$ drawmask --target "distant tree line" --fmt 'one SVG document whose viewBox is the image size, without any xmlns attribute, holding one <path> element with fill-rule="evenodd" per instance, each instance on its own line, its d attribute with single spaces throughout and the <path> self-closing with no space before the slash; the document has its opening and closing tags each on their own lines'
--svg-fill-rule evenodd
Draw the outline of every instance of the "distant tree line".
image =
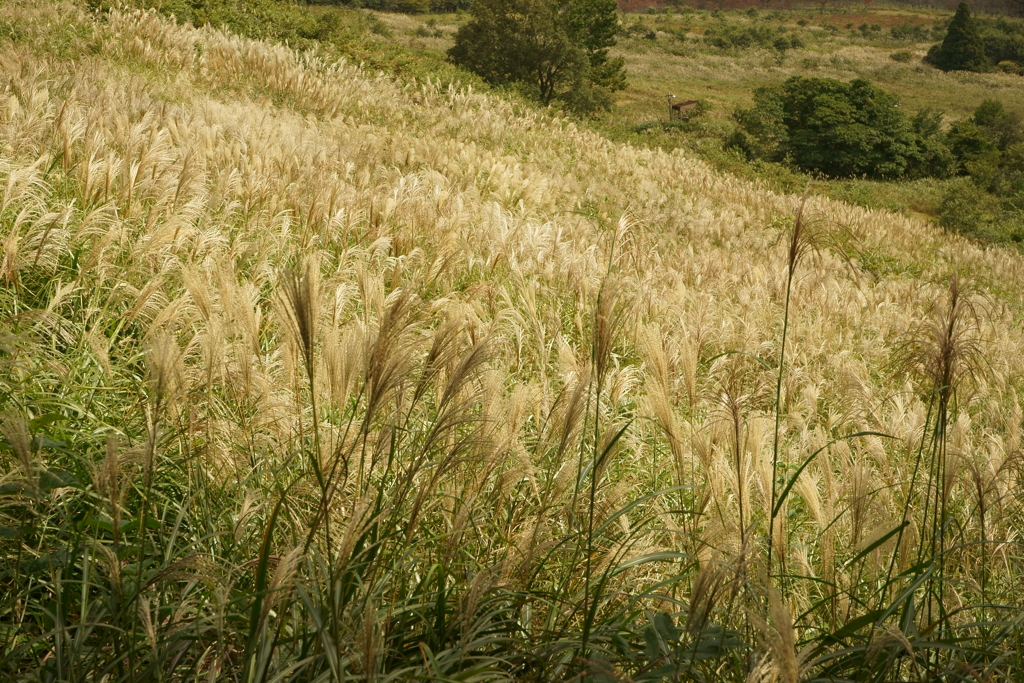
<svg viewBox="0 0 1024 683">
<path fill-rule="evenodd" d="M 976 10 L 992 14 L 998 14 L 1024 16 L 1024 0 L 974 0 L 973 5 Z M 890 0 L 891 4 L 915 7 L 921 7 L 950 10 L 955 9 L 962 0 Z"/>
<path fill-rule="evenodd" d="M 869 9 L 874 0 L 817 0 L 810 2 L 806 0 L 663 0 L 655 4 L 676 7 L 688 6 L 703 9 L 745 9 L 751 7 L 763 7 L 769 3 L 773 9 L 800 9 L 812 4 L 823 10 L 830 9 L 844 11 Z M 1024 16 L 1024 0 L 973 0 L 973 5 L 976 10 L 992 14 L 1003 14 Z M 918 8 L 954 10 L 961 0 L 889 0 L 884 4 Z"/>
<path fill-rule="evenodd" d="M 823 11 L 830 9 L 844 11 L 869 9 L 874 0 L 797 0 L 664 0 L 665 5 L 678 7 L 685 6 L 710 9 L 734 10 L 769 4 L 774 9 L 794 9 L 805 8 L 809 5 L 815 5 Z M 976 10 L 995 15 L 1024 16 L 1024 0 L 973 0 L 973 5 Z M 961 0 L 889 0 L 884 4 L 919 8 L 954 10 Z"/>
</svg>

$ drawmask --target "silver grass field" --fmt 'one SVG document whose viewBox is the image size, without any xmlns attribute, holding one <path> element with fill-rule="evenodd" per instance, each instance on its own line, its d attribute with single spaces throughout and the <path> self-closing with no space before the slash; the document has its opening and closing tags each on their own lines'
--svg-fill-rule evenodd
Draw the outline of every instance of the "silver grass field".
<svg viewBox="0 0 1024 683">
<path fill-rule="evenodd" d="M 984 248 L 919 221 L 810 196 L 783 196 L 719 174 L 683 155 L 614 144 L 565 118 L 449 83 L 401 81 L 342 62 L 126 9 L 92 15 L 76 5 L 16 0 L 0 6 L 0 678 L 12 681 L 780 681 L 1015 681 L 1024 676 L 1024 586 L 1021 582 L 1024 259 L 1016 252 Z"/>
</svg>

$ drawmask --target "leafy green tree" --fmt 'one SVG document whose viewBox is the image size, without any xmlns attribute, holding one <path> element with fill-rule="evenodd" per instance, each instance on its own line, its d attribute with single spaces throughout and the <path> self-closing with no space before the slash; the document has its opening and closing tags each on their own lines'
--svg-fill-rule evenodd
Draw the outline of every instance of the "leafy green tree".
<svg viewBox="0 0 1024 683">
<path fill-rule="evenodd" d="M 1009 171 L 1005 168 L 1007 151 L 1024 142 L 1024 126 L 1018 113 L 1006 110 L 1000 101 L 989 99 L 979 105 L 971 118 L 955 122 L 947 133 L 947 144 L 962 169 L 983 186 L 996 187 L 1002 184 Z"/>
<path fill-rule="evenodd" d="M 989 99 L 982 102 L 975 111 L 971 121 L 987 132 L 1001 152 L 1008 148 L 1024 140 L 1024 125 L 1019 114 L 1015 112 L 1006 110 L 1001 101 Z"/>
<path fill-rule="evenodd" d="M 831 177 L 848 177 L 899 178 L 922 165 L 922 136 L 915 129 L 914 122 L 900 109 L 897 97 L 860 78 L 845 84 L 837 80 L 794 76 L 781 85 L 764 87 L 755 91 L 755 108 L 738 111 L 735 115 L 742 129 L 739 137 L 732 141 L 752 156 L 791 163 L 801 169 Z"/>
<path fill-rule="evenodd" d="M 950 23 L 945 37 L 942 43 L 931 48 L 924 60 L 945 71 L 957 70 L 972 71 L 987 71 L 991 65 L 985 53 L 985 46 L 980 32 L 967 4 L 962 2 L 958 6 L 956 13 Z"/>
<path fill-rule="evenodd" d="M 959 162 L 961 171 L 970 177 L 975 184 L 989 192 L 1007 199 L 1020 210 L 1024 209 L 1024 169 L 1021 164 L 1021 153 L 1024 149 L 1024 127 L 1019 116 L 1016 112 L 1006 110 L 1002 103 L 996 100 L 984 100 L 969 119 L 956 122 L 950 129 L 947 137 L 951 151 Z"/>
<path fill-rule="evenodd" d="M 955 122 L 951 126 L 947 138 L 947 142 L 952 152 L 961 164 L 994 154 L 998 155 L 998 151 L 990 133 L 973 121 L 969 119 Z"/>
<path fill-rule="evenodd" d="M 623 59 L 610 57 L 608 51 L 614 45 L 618 27 L 615 0 L 474 0 L 470 8 L 472 18 L 459 29 L 449 55 L 452 61 L 470 69 L 491 83 L 502 85 L 514 85 L 545 104 L 558 100 L 574 111 L 587 112 L 611 106 L 611 92 L 626 87 Z"/>
<path fill-rule="evenodd" d="M 950 149 L 942 127 L 943 115 L 930 109 L 926 109 L 918 112 L 910 121 L 917 136 L 919 155 L 912 158 L 905 175 L 912 178 L 930 177 L 946 178 L 957 174 L 958 161 Z"/>
</svg>

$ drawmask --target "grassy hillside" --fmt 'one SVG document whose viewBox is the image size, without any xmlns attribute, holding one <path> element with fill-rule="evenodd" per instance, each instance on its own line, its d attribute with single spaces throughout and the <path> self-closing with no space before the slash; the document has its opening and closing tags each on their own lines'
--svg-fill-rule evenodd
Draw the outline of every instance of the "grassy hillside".
<svg viewBox="0 0 1024 683">
<path fill-rule="evenodd" d="M 968 118 L 984 99 L 999 99 L 1009 110 L 1024 114 L 1024 75 L 996 70 L 990 73 L 943 72 L 921 62 L 929 47 L 942 39 L 948 13 L 908 8 L 873 8 L 869 10 L 804 8 L 782 11 L 713 12 L 688 10 L 650 15 L 626 15 L 622 21 L 627 30 L 620 46 L 632 79 L 618 106 L 601 123 L 601 129 L 615 139 L 633 143 L 685 149 L 730 172 L 767 180 L 780 190 L 801 191 L 810 178 L 777 165 L 750 165 L 739 155 L 722 149 L 735 124 L 731 117 L 736 108 L 751 106 L 754 88 L 799 76 L 850 80 L 861 77 L 899 96 L 903 109 L 912 114 L 925 109 L 944 114 L 945 124 Z M 937 218 L 943 197 L 957 186 L 958 180 L 923 179 L 907 182 L 818 179 L 812 190 L 873 208 L 881 208 Z M 666 120 L 665 93 L 673 93 L 682 99 L 704 99 L 710 107 L 709 113 L 683 126 L 667 128 L 660 123 Z M 781 51 L 769 45 L 714 47 L 716 36 L 741 36 L 752 31 L 775 32 L 799 46 Z"/>
<path fill-rule="evenodd" d="M 1014 109 L 1024 108 L 1024 79 L 1019 75 L 997 71 L 990 73 L 943 72 L 920 62 L 929 47 L 942 39 L 950 14 L 931 11 L 890 9 L 865 12 L 828 11 L 710 12 L 696 10 L 648 15 L 625 15 L 623 21 L 627 29 L 620 51 L 629 61 L 632 84 L 616 114 L 634 125 L 664 114 L 664 94 L 670 91 L 685 99 L 703 97 L 727 117 L 736 106 L 750 106 L 753 89 L 768 82 L 780 82 L 793 75 L 816 76 L 840 79 L 866 78 L 899 96 L 908 110 L 928 108 L 941 111 L 951 118 L 967 118 L 981 100 L 995 97 Z M 702 40 L 709 34 L 741 31 L 758 28 L 775 30 L 798 39 L 802 46 L 783 51 L 757 46 L 716 49 Z M 909 53 L 907 61 L 900 61 L 902 53 Z"/>
<path fill-rule="evenodd" d="M 983 101 L 996 98 L 1010 111 L 1024 116 L 1024 76 L 1007 65 L 990 73 L 943 72 L 921 61 L 929 47 L 942 39 L 950 12 L 906 7 L 807 6 L 781 9 L 761 6 L 741 11 L 711 10 L 679 7 L 624 14 L 616 55 L 625 59 L 630 80 L 611 110 L 591 123 L 612 140 L 669 150 L 679 148 L 723 171 L 764 182 L 777 191 L 802 192 L 811 182 L 811 191 L 872 208 L 880 208 L 937 219 L 943 199 L 961 185 L 962 179 L 922 179 L 894 182 L 853 179 L 843 180 L 814 178 L 779 164 L 747 161 L 742 154 L 726 149 L 726 143 L 736 128 L 733 111 L 753 104 L 753 90 L 797 76 L 848 80 L 863 78 L 899 96 L 902 108 L 911 115 L 924 109 L 943 114 L 945 130 L 954 122 L 969 118 Z M 380 14 L 381 20 L 392 29 L 392 40 L 416 54 L 442 58 L 460 18 L 456 15 L 413 16 Z M 709 111 L 687 122 L 668 122 L 666 94 L 672 93 L 680 100 L 700 99 Z"/>
<path fill-rule="evenodd" d="M 620 144 L 565 119 L 455 85 L 384 75 L 327 57 L 125 10 L 91 15 L 69 4 L 8 2 L 0 10 L 0 388 L 3 398 L 0 498 L 0 671 L 6 681 L 563 680 L 1018 680 L 1021 673 L 1020 484 L 1024 261 L 1017 253 L 979 247 L 915 220 L 811 196 L 805 200 L 720 174 L 683 153 Z"/>
</svg>

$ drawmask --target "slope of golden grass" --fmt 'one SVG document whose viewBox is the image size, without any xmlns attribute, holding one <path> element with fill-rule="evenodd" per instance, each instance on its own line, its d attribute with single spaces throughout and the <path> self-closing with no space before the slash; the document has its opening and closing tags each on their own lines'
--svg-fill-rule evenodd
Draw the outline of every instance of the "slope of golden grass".
<svg viewBox="0 0 1024 683">
<path fill-rule="evenodd" d="M 627 85 L 609 111 L 596 114 L 590 125 L 613 140 L 639 146 L 682 149 L 686 155 L 704 160 L 718 170 L 764 181 L 776 192 L 801 191 L 812 178 L 784 165 L 751 163 L 726 144 L 737 126 L 732 116 L 738 107 L 752 107 L 754 89 L 796 76 L 850 80 L 863 77 L 899 97 L 902 108 L 913 115 L 924 109 L 944 116 L 945 126 L 970 116 L 985 99 L 997 99 L 1011 112 L 1024 112 L 1024 76 L 998 71 L 989 73 L 943 72 L 920 61 L 943 33 L 939 28 L 951 13 L 934 9 L 879 7 L 848 13 L 837 8 L 763 9 L 762 8 L 756 13 L 699 10 L 689 8 L 671 9 L 652 14 L 625 13 L 620 16 L 622 31 L 613 52 L 626 61 Z M 943 198 L 955 188 L 956 180 L 890 181 L 819 179 L 811 185 L 811 192 L 863 206 L 937 218 Z M 375 13 L 392 31 L 392 40 L 413 52 L 441 60 L 463 18 L 459 15 L 414 16 Z M 782 53 L 764 46 L 723 50 L 705 42 L 704 35 L 730 29 L 756 29 L 798 38 L 802 46 Z M 701 99 L 709 110 L 687 124 L 668 125 L 667 93 L 682 99 Z M 892 36 L 891 27 L 915 25 L 931 29 L 915 38 Z M 875 26 L 878 30 L 861 31 L 859 26 Z"/>
<path fill-rule="evenodd" d="M 863 77 L 898 95 L 909 112 L 927 108 L 943 112 L 952 119 L 967 118 L 983 99 L 998 99 L 1014 110 L 1024 109 L 1023 80 L 1019 75 L 1002 73 L 943 72 L 920 62 L 934 41 L 907 43 L 883 40 L 847 39 L 843 36 L 815 40 L 812 29 L 805 29 L 799 33 L 809 33 L 807 48 L 788 51 L 783 58 L 767 50 L 751 50 L 738 54 L 707 54 L 688 50 L 685 44 L 673 47 L 672 36 L 664 36 L 653 46 L 641 38 L 626 40 L 616 53 L 626 58 L 632 81 L 623 98 L 634 100 L 637 104 L 617 110 L 614 115 L 637 123 L 663 115 L 664 94 L 669 91 L 686 98 L 707 98 L 725 118 L 738 106 L 749 107 L 753 101 L 753 90 L 763 85 L 781 82 L 794 75 L 850 80 Z M 895 62 L 889 56 L 900 51 L 910 52 L 914 58 L 905 63 Z M 658 25 L 647 21 L 654 29 Z"/>
<path fill-rule="evenodd" d="M 310 54 L 171 23 L 151 13 L 113 11 L 99 22 L 66 5 L 7 3 L 1 13 L 18 30 L 3 42 L 0 110 L 3 325 L 32 339 L 18 370 L 4 370 L 26 420 L 67 405 L 81 434 L 114 435 L 132 445 L 119 462 L 139 482 L 146 462 L 188 456 L 189 472 L 225 488 L 223 507 L 242 521 L 284 486 L 253 472 L 307 472 L 291 494 L 308 502 L 323 488 L 322 514 L 348 552 L 375 492 L 387 489 L 398 416 L 416 413 L 426 391 L 439 415 L 426 442 L 455 454 L 434 469 L 411 470 L 405 538 L 429 537 L 472 556 L 463 585 L 512 586 L 539 545 L 554 543 L 574 523 L 588 427 L 596 441 L 631 424 L 592 484 L 598 522 L 625 502 L 670 485 L 695 486 L 692 515 L 658 502 L 641 507 L 660 530 L 639 542 L 591 549 L 597 565 L 677 549 L 706 564 L 732 561 L 766 533 L 773 500 L 773 397 L 787 286 L 789 234 L 802 201 L 718 174 L 683 155 L 616 144 L 563 119 L 454 86 L 406 85 Z M 955 323 L 968 357 L 957 368 L 957 397 L 943 469 L 943 510 L 955 511 L 966 535 L 1009 540 L 1018 522 L 1014 457 L 1020 448 L 1024 260 L 1018 254 L 980 247 L 914 220 L 810 196 L 802 211 L 805 253 L 795 267 L 781 395 L 780 462 L 785 473 L 834 438 L 862 430 L 892 434 L 836 444 L 807 468 L 775 523 L 776 557 L 795 574 L 823 577 L 841 588 L 828 607 L 834 624 L 861 609 L 851 600 L 865 576 L 883 573 L 890 553 L 900 569 L 912 566 L 928 532 L 911 503 L 933 495 L 911 474 L 929 417 L 932 374 L 911 350 L 941 337 L 952 275 L 973 312 Z M 969 546 L 958 554 L 948 604 L 975 589 L 985 553 Z M 674 570 L 671 562 L 622 573 L 607 588 L 653 581 Z M 807 608 L 823 597 L 819 583 L 797 581 L 787 591 L 796 605 Z M 908 518 L 910 526 L 851 567 L 845 563 Z M 288 521 L 300 538 L 315 504 L 297 504 Z M 988 587 L 1012 603 L 1016 578 L 1008 571 Z M 206 672 L 230 665 L 229 648 L 196 664 Z M 471 444 L 458 441 L 458 423 L 482 424 Z M 976 492 L 1004 513 L 979 518 Z M 113 501 L 109 480 L 97 475 L 94 492 Z M 826 619 L 813 612 L 797 628 L 819 628 Z M 615 518 L 626 534 L 638 520 L 627 513 Z"/>
</svg>

